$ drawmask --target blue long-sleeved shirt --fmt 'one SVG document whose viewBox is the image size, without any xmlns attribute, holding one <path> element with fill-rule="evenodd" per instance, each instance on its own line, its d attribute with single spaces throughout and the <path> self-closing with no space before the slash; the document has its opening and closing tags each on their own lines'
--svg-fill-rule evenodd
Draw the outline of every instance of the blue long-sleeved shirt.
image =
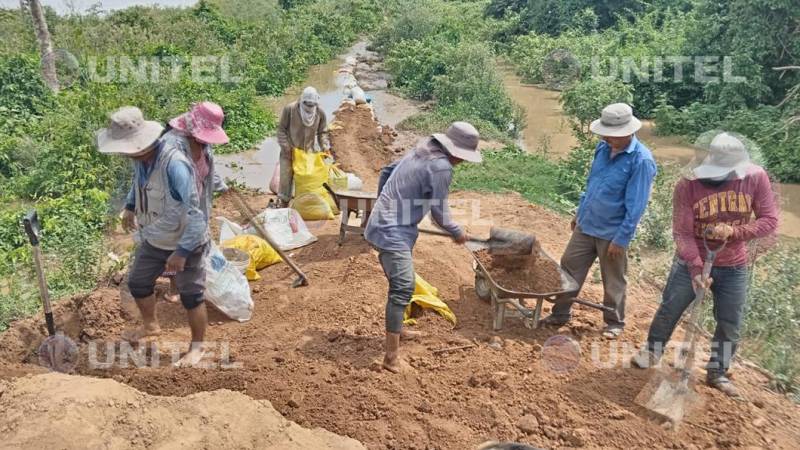
<svg viewBox="0 0 800 450">
<path fill-rule="evenodd" d="M 619 246 L 627 247 L 633 238 L 638 224 L 647 206 L 653 180 L 657 172 L 657 168 L 650 150 L 634 136 L 629 146 L 611 159 L 611 147 L 603 140 L 597 145 L 594 158 L 587 182 L 586 192 L 582 193 L 577 215 L 577 223 L 583 233 L 591 236 L 610 241 Z"/>
<path fill-rule="evenodd" d="M 365 232 L 365 239 L 380 249 L 390 251 L 411 251 L 418 236 L 418 225 L 428 212 L 435 223 L 454 237 L 460 236 L 463 232 L 460 226 L 451 220 L 447 200 L 452 179 L 453 167 L 446 154 L 439 149 L 439 144 L 428 137 L 420 143 L 402 159 L 391 164 L 382 170 L 379 182 L 379 196 L 371 214 Z"/>
<path fill-rule="evenodd" d="M 186 213 L 190 216 L 186 227 L 177 245 L 176 253 L 180 256 L 186 257 L 206 241 L 207 235 L 207 218 L 199 210 L 199 200 L 195 183 L 193 168 L 183 161 L 171 160 L 167 166 L 167 178 L 170 195 L 177 201 L 182 203 L 185 207 L 185 211 L 171 211 L 161 220 L 169 220 L 169 214 L 176 213 Z M 140 185 L 144 185 L 152 174 L 154 163 L 147 164 L 140 162 L 134 162 L 134 179 L 138 179 Z M 135 194 L 133 185 L 126 199 L 126 209 L 135 211 Z M 161 141 L 155 150 L 154 149 L 156 159 L 164 144 Z"/>
</svg>

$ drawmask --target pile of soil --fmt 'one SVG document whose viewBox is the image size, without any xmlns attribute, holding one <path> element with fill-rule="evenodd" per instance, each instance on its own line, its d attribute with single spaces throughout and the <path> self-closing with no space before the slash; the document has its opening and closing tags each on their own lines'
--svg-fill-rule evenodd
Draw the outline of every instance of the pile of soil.
<svg viewBox="0 0 800 450">
<path fill-rule="evenodd" d="M 240 448 L 297 449 L 363 450 L 364 446 L 355 440 L 337 435 L 323 429 L 309 430 L 285 419 L 266 400 L 255 400 L 243 394 L 224 390 L 200 393 L 181 398 L 152 396 L 115 381 L 50 373 L 19 378 L 11 382 L 0 382 L 0 430 L 5 448 L 28 449 L 52 448 L 69 449 L 98 448 L 116 449 L 152 447 L 157 448 L 176 448 L 191 447 L 236 449 Z"/>
<path fill-rule="evenodd" d="M 560 291 L 562 287 L 561 275 L 558 267 L 554 262 L 535 251 L 529 255 L 493 255 L 487 250 L 481 250 L 475 253 L 477 257 L 489 273 L 493 280 L 501 287 L 507 290 L 524 293 L 551 293 Z"/>
<path fill-rule="evenodd" d="M 408 370 L 396 375 L 380 370 L 384 338 L 384 310 L 388 285 L 373 249 L 359 236 L 349 235 L 342 246 L 338 246 L 338 220 L 312 224 L 319 242 L 290 253 L 309 278 L 310 286 L 292 289 L 293 274 L 285 264 L 278 264 L 261 271 L 262 280 L 251 283 L 255 308 L 251 322 L 232 322 L 211 311 L 208 342 L 229 347 L 230 358 L 239 368 L 176 369 L 164 365 L 139 369 L 131 367 L 98 368 L 89 364 L 89 344 L 116 346 L 121 329 L 137 324 L 127 313 L 117 287 L 101 288 L 78 302 L 60 301 L 56 308 L 57 326 L 82 346 L 78 374 L 112 379 L 153 395 L 190 396 L 185 399 L 158 399 L 164 414 L 182 414 L 180 408 L 221 388 L 269 401 L 284 417 L 308 428 L 320 427 L 361 441 L 368 449 L 471 449 L 488 440 L 525 442 L 540 448 L 578 447 L 601 448 L 796 448 L 800 431 L 800 407 L 767 388 L 770 378 L 748 367 L 735 365 L 733 379 L 749 402 L 737 402 L 704 385 L 695 387 L 705 404 L 691 413 L 678 433 L 656 424 L 634 400 L 652 373 L 630 368 L 626 363 L 645 337 L 660 295 L 654 287 L 631 279 L 628 290 L 626 331 L 613 346 L 599 335 L 604 323 L 600 311 L 575 304 L 569 326 L 531 330 L 518 320 L 507 320 L 502 331 L 493 332 L 490 307 L 474 294 L 473 258 L 468 250 L 445 239 L 422 235 L 414 250 L 415 271 L 439 290 L 439 295 L 451 308 L 459 321 L 455 327 L 434 313 L 426 312 L 415 327 L 426 334 L 418 342 L 403 342 L 401 350 Z M 570 235 L 569 220 L 513 194 L 462 192 L 450 196 L 453 217 L 474 235 L 488 235 L 491 225 L 530 231 L 548 254 L 561 255 Z M 337 130 L 339 159 L 366 181 L 377 179 L 377 168 L 392 158 L 371 115 L 354 110 L 342 113 L 360 116 L 356 127 Z M 0 338 L 0 370 L 0 379 L 42 370 L 26 364 L 46 333 L 40 317 L 16 322 Z M 163 333 L 152 341 L 166 348 L 169 343 L 186 343 L 191 338 L 181 304 L 158 303 L 158 314 Z M 580 346 L 580 357 L 575 368 L 554 371 L 545 357 L 545 342 L 554 335 L 567 335 Z M 258 418 L 252 407 L 226 401 L 214 403 L 237 414 L 229 429 Z M 602 285 L 589 277 L 580 298 L 602 302 Z M 179 425 L 179 421 L 142 418 L 153 432 Z M 106 412 L 123 420 L 136 412 L 118 402 Z M 80 423 L 51 436 L 66 439 L 92 427 Z M 36 414 L 25 409 L 25 401 L 2 406 L 3 415 L 21 409 L 32 421 Z M 234 210 L 227 195 L 216 199 L 215 214 Z M 269 196 L 254 196 L 248 200 L 255 211 L 265 209 Z M 434 354 L 435 350 L 475 343 L 468 349 Z M 133 427 L 122 422 L 119 434 L 130 440 Z M 83 409 L 58 420 L 82 420 L 75 416 L 94 413 Z M 53 395 L 64 396 L 80 389 L 58 388 Z M 204 428 L 188 419 L 194 434 Z M 224 412 L 208 409 L 207 420 Z M 66 408 L 75 401 L 56 400 Z M 698 367 L 695 378 L 705 376 Z M 124 411 L 117 417 L 114 408 Z"/>
</svg>

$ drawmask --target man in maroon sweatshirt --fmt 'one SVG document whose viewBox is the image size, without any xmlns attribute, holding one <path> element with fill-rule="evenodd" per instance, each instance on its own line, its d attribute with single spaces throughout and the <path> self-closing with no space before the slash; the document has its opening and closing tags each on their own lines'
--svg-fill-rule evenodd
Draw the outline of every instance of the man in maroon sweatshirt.
<svg viewBox="0 0 800 450">
<path fill-rule="evenodd" d="M 750 161 L 746 147 L 740 139 L 728 133 L 721 133 L 716 135 L 710 144 L 708 154 L 676 184 L 673 200 L 673 233 L 676 244 L 676 254 L 663 294 L 662 301 L 651 324 L 646 344 L 632 362 L 635 367 L 647 368 L 659 360 L 681 316 L 694 299 L 696 288 L 705 285 L 713 294 L 713 312 L 717 324 L 711 343 L 711 354 L 707 367 L 707 383 L 733 397 L 738 397 L 738 392 L 726 375 L 740 338 L 740 330 L 747 292 L 748 270 L 747 241 L 776 234 L 778 222 L 776 199 L 768 176 L 764 169 Z M 727 246 L 717 255 L 709 278 L 704 280 L 701 273 L 706 252 L 702 237 L 707 233 L 710 239 L 709 245 L 713 250 L 727 240 Z"/>
</svg>

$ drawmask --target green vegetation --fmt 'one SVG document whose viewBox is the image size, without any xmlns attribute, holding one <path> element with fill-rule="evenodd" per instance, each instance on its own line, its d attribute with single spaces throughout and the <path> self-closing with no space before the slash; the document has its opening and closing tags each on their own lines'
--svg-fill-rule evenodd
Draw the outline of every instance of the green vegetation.
<svg viewBox="0 0 800 450">
<path fill-rule="evenodd" d="M 11 320 L 35 310 L 39 304 L 27 245 L 19 220 L 27 208 L 36 207 L 42 219 L 49 284 L 55 298 L 93 287 L 104 266 L 103 233 L 112 222 L 130 176 L 129 164 L 121 158 L 101 155 L 95 150 L 94 132 L 106 124 L 108 112 L 127 104 L 139 106 L 147 117 L 163 122 L 188 109 L 192 101 L 213 100 L 224 107 L 231 144 L 217 148 L 221 153 L 250 149 L 275 127 L 275 118 L 257 97 L 281 94 L 289 86 L 302 80 L 309 65 L 327 61 L 383 17 L 380 3 L 374 0 L 327 0 L 281 3 L 265 0 L 203 1 L 188 9 L 134 7 L 104 15 L 58 16 L 47 10 L 47 18 L 55 48 L 64 50 L 57 61 L 63 90 L 53 94 L 41 80 L 38 50 L 30 18 L 16 10 L 0 10 L 0 255 L 0 330 Z"/>
<path fill-rule="evenodd" d="M 435 100 L 434 109 L 413 117 L 400 126 L 424 132 L 444 128 L 456 118 L 473 122 L 484 136 L 509 138 L 515 136 L 523 123 L 522 113 L 505 91 L 495 61 L 495 55 L 487 40 L 490 28 L 488 22 L 482 19 L 482 11 L 476 2 L 459 2 L 406 0 L 390 2 L 390 17 L 375 34 L 372 45 L 386 56 L 386 65 L 394 77 L 394 86 L 403 94 L 419 100 Z"/>
</svg>

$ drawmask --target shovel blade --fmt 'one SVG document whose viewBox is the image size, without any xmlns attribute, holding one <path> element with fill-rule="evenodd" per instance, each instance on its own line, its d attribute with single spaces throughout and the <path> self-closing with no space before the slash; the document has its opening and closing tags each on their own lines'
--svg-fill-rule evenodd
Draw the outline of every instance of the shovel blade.
<svg viewBox="0 0 800 450">
<path fill-rule="evenodd" d="M 496 227 L 492 227 L 490 231 L 490 238 L 487 242 L 490 253 L 497 255 L 528 255 L 532 254 L 536 240 L 533 235 L 528 234 L 514 230 Z"/>
<path fill-rule="evenodd" d="M 663 369 L 657 371 L 639 393 L 635 399 L 635 403 L 645 408 L 662 420 L 671 422 L 675 428 L 681 423 L 689 411 L 695 408 L 700 400 L 690 384 L 690 379 L 682 375 L 681 371 L 672 369 Z"/>
<path fill-rule="evenodd" d="M 39 347 L 38 352 L 40 365 L 54 371 L 65 373 L 69 373 L 73 371 L 76 365 L 78 357 L 78 347 L 71 339 L 59 332 L 55 335 L 47 337 Z"/>
</svg>

